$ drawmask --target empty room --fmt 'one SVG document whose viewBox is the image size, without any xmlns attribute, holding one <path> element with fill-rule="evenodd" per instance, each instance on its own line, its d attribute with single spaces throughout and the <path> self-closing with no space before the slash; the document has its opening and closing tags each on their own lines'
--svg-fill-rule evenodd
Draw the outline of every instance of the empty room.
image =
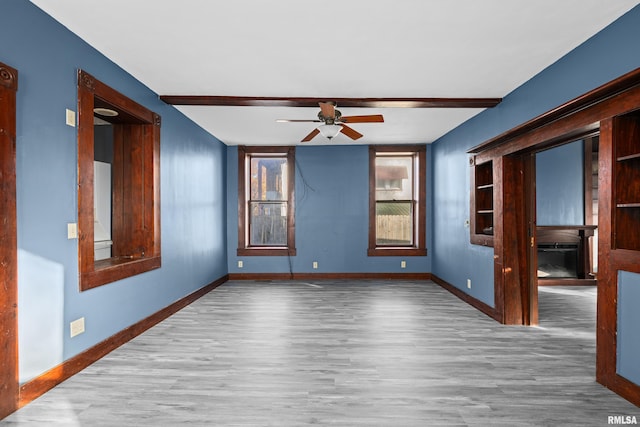
<svg viewBox="0 0 640 427">
<path fill-rule="evenodd" d="M 3 0 L 0 6 L 0 213 L 0 350 L 0 425 L 59 426 L 304 426 L 520 426 L 637 424 L 640 414 L 640 1 L 627 0 L 508 1 L 356 0 L 324 5 L 297 1 L 184 1 Z"/>
</svg>

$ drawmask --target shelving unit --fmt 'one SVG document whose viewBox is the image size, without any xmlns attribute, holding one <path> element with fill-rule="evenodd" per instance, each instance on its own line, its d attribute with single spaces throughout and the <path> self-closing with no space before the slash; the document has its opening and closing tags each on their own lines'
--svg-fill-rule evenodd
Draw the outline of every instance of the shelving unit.
<svg viewBox="0 0 640 427">
<path fill-rule="evenodd" d="M 472 180 L 471 185 L 472 192 L 471 197 L 471 243 L 493 246 L 494 207 L 493 202 L 494 185 L 493 178 L 493 161 L 487 161 L 477 165 L 473 159 L 471 163 L 473 167 L 471 175 Z"/>
<path fill-rule="evenodd" d="M 612 241 L 614 249 L 624 249 L 636 251 L 640 251 L 640 209 L 640 113 L 633 113 L 616 118 L 613 139 L 613 146 L 615 159 L 614 168 L 615 181 L 613 194 L 614 212 L 614 235 Z"/>
</svg>

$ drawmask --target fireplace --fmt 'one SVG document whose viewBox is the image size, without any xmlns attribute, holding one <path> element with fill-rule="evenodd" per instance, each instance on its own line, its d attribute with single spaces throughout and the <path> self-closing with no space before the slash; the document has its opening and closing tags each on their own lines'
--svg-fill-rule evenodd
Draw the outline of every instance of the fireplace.
<svg viewBox="0 0 640 427">
<path fill-rule="evenodd" d="M 538 244 L 537 248 L 538 262 L 538 277 L 543 279 L 564 278 L 578 278 L 579 244 L 572 244 L 549 243 L 545 244 Z"/>
<path fill-rule="evenodd" d="M 537 226 L 537 235 L 538 281 L 539 285 L 561 284 L 595 284 L 594 276 L 591 271 L 589 237 L 593 236 L 596 226 Z"/>
</svg>

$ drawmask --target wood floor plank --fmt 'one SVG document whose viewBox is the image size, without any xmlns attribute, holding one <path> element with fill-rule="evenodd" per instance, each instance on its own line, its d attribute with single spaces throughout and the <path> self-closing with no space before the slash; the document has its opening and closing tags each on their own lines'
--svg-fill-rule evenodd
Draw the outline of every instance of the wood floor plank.
<svg viewBox="0 0 640 427">
<path fill-rule="evenodd" d="M 331 281 L 309 282 L 246 281 L 228 282 L 123 346 L 7 418 L 0 425 L 57 426 L 171 426 L 183 424 L 194 426 L 291 426 L 314 425 L 347 426 L 603 426 L 610 415 L 632 415 L 640 419 L 640 409 L 595 382 L 595 288 L 540 288 L 540 327 L 502 326 L 430 281 Z"/>
</svg>

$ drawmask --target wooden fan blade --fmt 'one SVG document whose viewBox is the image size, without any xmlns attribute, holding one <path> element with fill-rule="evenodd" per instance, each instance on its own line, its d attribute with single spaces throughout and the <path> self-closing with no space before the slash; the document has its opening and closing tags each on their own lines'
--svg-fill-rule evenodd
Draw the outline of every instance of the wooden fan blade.
<svg viewBox="0 0 640 427">
<path fill-rule="evenodd" d="M 301 142 L 307 142 L 314 138 L 315 136 L 319 134 L 319 131 L 316 127 L 314 130 L 309 133 L 306 137 L 301 140 Z"/>
<path fill-rule="evenodd" d="M 335 118 L 335 106 L 333 103 L 327 102 L 319 102 L 319 105 L 323 116 L 327 118 Z"/>
<path fill-rule="evenodd" d="M 351 128 L 343 124 L 340 124 L 341 128 L 342 126 L 341 132 L 350 138 L 354 140 L 356 140 L 362 137 L 363 135 Z"/>
<path fill-rule="evenodd" d="M 383 115 L 362 115 L 360 116 L 346 116 L 340 117 L 339 121 L 345 123 L 377 123 L 384 122 Z"/>
<path fill-rule="evenodd" d="M 322 123 L 322 121 L 320 120 L 314 119 L 316 120 L 297 119 L 277 119 L 276 122 L 280 123 L 284 123 L 303 122 L 313 122 Z"/>
</svg>

